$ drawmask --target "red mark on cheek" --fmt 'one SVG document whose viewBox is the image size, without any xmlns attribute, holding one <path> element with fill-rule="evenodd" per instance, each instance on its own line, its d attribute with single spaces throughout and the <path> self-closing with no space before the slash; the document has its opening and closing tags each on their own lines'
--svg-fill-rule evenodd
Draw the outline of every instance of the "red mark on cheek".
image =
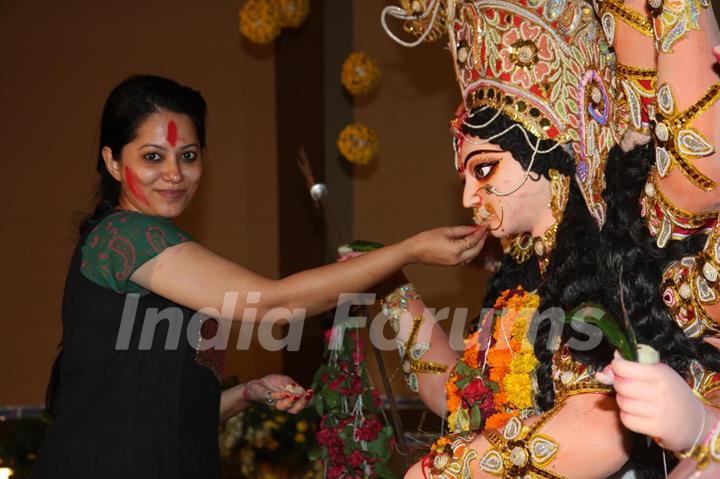
<svg viewBox="0 0 720 479">
<path fill-rule="evenodd" d="M 124 172 L 126 181 L 129 189 L 134 196 L 142 203 L 147 206 L 148 205 L 148 201 L 140 185 L 140 181 L 136 174 L 130 169 L 126 166 L 124 166 Z"/>
<path fill-rule="evenodd" d="M 167 131 L 167 135 L 166 139 L 169 144 L 173 147 L 177 146 L 176 145 L 178 133 L 177 131 L 177 127 L 174 121 L 170 121 L 168 125 Z"/>
</svg>

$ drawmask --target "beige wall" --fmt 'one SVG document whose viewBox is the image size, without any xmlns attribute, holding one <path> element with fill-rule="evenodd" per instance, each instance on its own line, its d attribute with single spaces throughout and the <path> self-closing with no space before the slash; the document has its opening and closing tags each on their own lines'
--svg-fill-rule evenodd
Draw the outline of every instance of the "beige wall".
<svg viewBox="0 0 720 479">
<path fill-rule="evenodd" d="M 380 24 L 380 14 L 383 7 L 390 3 L 385 0 L 354 1 L 354 31 L 355 49 L 366 52 L 377 59 L 383 72 L 381 87 L 374 96 L 356 103 L 355 119 L 377 129 L 381 145 L 379 155 L 373 164 L 356 170 L 354 206 L 354 230 L 356 236 L 383 241 L 394 241 L 423 229 L 440 226 L 471 222 L 472 213 L 461 206 L 461 184 L 454 170 L 449 131 L 449 121 L 461 99 L 452 69 L 450 56 L 445 47 L 446 39 L 410 49 L 397 45 L 383 31 Z M 468 307 L 477 312 L 481 304 L 485 274 L 468 268 L 446 268 L 414 267 L 407 271 L 431 307 Z M 403 33 L 399 24 L 395 23 L 397 32 Z"/>
<path fill-rule="evenodd" d="M 273 52 L 247 48 L 237 32 L 237 13 L 242 0 L 219 0 L 208 2 L 185 0 L 102 2 L 83 0 L 68 2 L 5 0 L 0 3 L 0 138 L 3 171 L 0 192 L 1 249 L 5 258 L 0 283 L 3 311 L 0 317 L 0 405 L 42 403 L 48 372 L 60 335 L 60 303 L 66 269 L 75 240 L 76 212 L 89 210 L 93 203 L 95 136 L 104 99 L 114 85 L 131 73 L 163 74 L 202 91 L 209 105 L 207 175 L 197 199 L 181 222 L 198 240 L 224 255 L 268 276 L 277 275 L 277 229 L 274 78 Z M 281 355 L 256 351 L 230 354 L 227 365 L 230 375 L 242 366 L 245 377 L 281 368 Z"/>
</svg>

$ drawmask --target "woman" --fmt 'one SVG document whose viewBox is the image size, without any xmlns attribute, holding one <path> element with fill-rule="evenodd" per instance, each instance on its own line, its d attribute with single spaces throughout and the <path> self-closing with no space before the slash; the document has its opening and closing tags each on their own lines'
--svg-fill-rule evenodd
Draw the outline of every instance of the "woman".
<svg viewBox="0 0 720 479">
<path fill-rule="evenodd" d="M 433 411 L 448 414 L 450 430 L 461 434 L 439 439 L 428 457 L 408 471 L 408 477 L 541 477 L 601 478 L 613 474 L 630 458 L 638 477 L 660 477 L 664 458 L 657 445 L 627 430 L 656 436 L 657 443 L 677 451 L 692 449 L 707 432 L 703 419 L 710 425 L 720 418 L 717 407 L 694 400 L 691 389 L 711 402 L 717 386 L 720 356 L 715 348 L 687 333 L 712 329 L 712 301 L 706 301 L 701 328 L 687 329 L 692 319 L 666 291 L 676 286 L 696 298 L 696 285 L 683 287 L 682 274 L 671 273 L 690 264 L 686 258 L 698 258 L 693 269 L 712 262 L 703 247 L 717 219 L 718 191 L 710 186 L 717 179 L 714 149 L 706 147 L 717 132 L 718 113 L 713 88 L 687 116 L 674 116 L 690 106 L 687 99 L 718 80 L 699 51 L 710 51 L 706 44 L 718 34 L 706 2 L 662 2 L 652 21 L 643 1 L 597 2 L 599 19 L 588 1 L 433 1 L 404 3 L 405 11 L 385 10 L 406 21 L 406 29 L 424 39 L 435 39 L 446 27 L 456 73 L 468 112 L 456 119 L 456 167 L 465 182 L 464 204 L 499 237 L 504 238 L 508 253 L 499 272 L 491 279 L 486 304 L 501 310 L 485 318 L 482 329 L 469 337 L 462 358 L 452 352 L 442 331 L 426 313 L 416 293 L 407 286 L 388 298 L 388 310 L 408 339 L 401 351 L 414 351 L 422 343 L 422 361 L 406 356 L 410 381 Z M 612 349 L 605 340 L 594 342 L 592 330 L 564 326 L 565 314 L 592 302 L 620 321 L 627 315 L 639 341 L 657 349 L 663 365 L 642 365 L 616 359 L 612 364 L 627 373 L 614 398 L 608 369 L 596 379 L 595 374 L 612 360 Z M 664 80 L 675 74 L 682 97 L 670 112 L 667 88 L 659 88 L 656 102 L 654 75 Z M 700 213 L 682 219 L 683 208 L 668 207 L 667 198 Z M 653 407 L 649 409 L 632 395 L 651 392 Z M 558 325 L 546 313 L 552 307 L 562 308 Z M 662 124 L 651 131 L 659 136 L 655 148 L 650 147 L 650 125 Z M 630 419 L 652 411 L 652 422 Z M 604 36 L 614 45 L 617 56 L 609 55 Z M 625 390 L 625 379 L 639 381 Z M 689 190 L 698 183 L 706 193 Z M 443 385 L 447 392 L 447 404 L 441 400 Z M 670 134 L 683 140 L 672 144 Z M 652 169 L 657 155 L 659 172 Z M 676 48 L 674 59 L 666 50 Z M 716 244 L 711 234 L 708 249 Z"/>
<path fill-rule="evenodd" d="M 102 115 L 98 161 L 100 199 L 94 213 L 84 223 L 67 279 L 63 304 L 63 347 L 49 401 L 56 416 L 32 477 L 139 477 L 196 478 L 219 477 L 217 423 L 242 409 L 248 400 L 262 400 L 294 413 L 303 407 L 310 396 L 285 377 L 270 376 L 220 394 L 222 355 L 213 345 L 219 322 L 194 313 L 213 311 L 222 320 L 242 320 L 247 303 L 255 309 L 255 318 L 263 318 L 267 312 L 303 310 L 311 315 L 334 307 L 339 294 L 364 290 L 404 265 L 415 262 L 450 265 L 473 259 L 482 245 L 483 230 L 473 227 L 444 228 L 425 232 L 346 264 L 321 267 L 278 280 L 266 279 L 204 248 L 170 222 L 187 208 L 200 183 L 205 142 L 205 102 L 199 93 L 165 78 L 138 75 L 119 84 L 107 99 Z M 224 302 L 229 293 L 243 299 L 229 308 Z"/>
</svg>

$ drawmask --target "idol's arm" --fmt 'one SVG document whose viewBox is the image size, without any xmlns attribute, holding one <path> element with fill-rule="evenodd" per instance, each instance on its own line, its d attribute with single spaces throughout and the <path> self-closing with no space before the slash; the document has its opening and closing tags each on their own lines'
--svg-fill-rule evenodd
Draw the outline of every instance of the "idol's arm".
<svg viewBox="0 0 720 479">
<path fill-rule="evenodd" d="M 444 469 L 452 468 L 457 477 L 471 477 L 475 479 L 503 477 L 528 477 L 590 479 L 605 478 L 620 469 L 629 457 L 629 433 L 621 425 L 617 406 L 611 395 L 590 393 L 571 396 L 551 411 L 522 421 L 513 420 L 501 431 L 487 431 L 482 435 L 453 438 L 451 443 L 443 447 L 448 459 L 436 459 L 437 454 L 431 454 L 428 460 L 419 462 L 410 469 L 405 477 L 409 479 L 440 478 Z"/>
</svg>

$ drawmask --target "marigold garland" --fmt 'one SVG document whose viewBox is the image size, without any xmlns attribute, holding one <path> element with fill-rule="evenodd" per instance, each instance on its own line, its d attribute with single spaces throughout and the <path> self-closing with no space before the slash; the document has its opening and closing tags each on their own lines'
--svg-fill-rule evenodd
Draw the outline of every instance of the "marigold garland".
<svg viewBox="0 0 720 479">
<path fill-rule="evenodd" d="M 307 18 L 310 12 L 310 0 L 275 0 L 277 3 L 281 14 L 280 24 L 282 28 L 298 28 Z"/>
<path fill-rule="evenodd" d="M 526 337 L 530 322 L 540 304 L 539 296 L 527 292 L 520 286 L 504 291 L 493 306 L 497 313 L 493 326 L 493 342 L 484 359 L 483 345 L 478 344 L 480 332 L 475 332 L 466 339 L 466 348 L 462 357 L 450 377 L 446 388 L 449 426 L 451 431 L 458 432 L 480 429 L 484 427 L 495 429 L 502 428 L 511 418 L 534 408 L 533 399 L 533 387 L 531 375 L 538 363 L 534 355 L 533 348 Z M 463 397 L 467 396 L 465 389 L 476 383 L 479 377 L 487 388 L 493 391 L 492 402 L 486 400 L 482 402 L 481 418 L 472 420 L 471 404 L 463 403 Z M 483 363 L 488 367 L 484 370 Z"/>
<path fill-rule="evenodd" d="M 376 155 L 379 148 L 379 142 L 376 132 L 368 126 L 358 123 L 347 125 L 340 133 L 337 140 L 337 146 L 341 154 L 349 161 L 354 164 L 363 165 L 369 163 Z"/>
<path fill-rule="evenodd" d="M 371 57 L 367 54 L 362 52 L 354 52 L 349 55 L 343 63 L 341 75 L 341 81 L 344 87 L 354 96 L 366 94 L 374 90 L 377 86 L 381 77 L 381 71 L 376 60 Z"/>
<path fill-rule="evenodd" d="M 247 0 L 239 11 L 239 32 L 254 43 L 261 44 L 268 44 L 274 41 L 281 31 L 281 10 L 276 0 Z"/>
</svg>

